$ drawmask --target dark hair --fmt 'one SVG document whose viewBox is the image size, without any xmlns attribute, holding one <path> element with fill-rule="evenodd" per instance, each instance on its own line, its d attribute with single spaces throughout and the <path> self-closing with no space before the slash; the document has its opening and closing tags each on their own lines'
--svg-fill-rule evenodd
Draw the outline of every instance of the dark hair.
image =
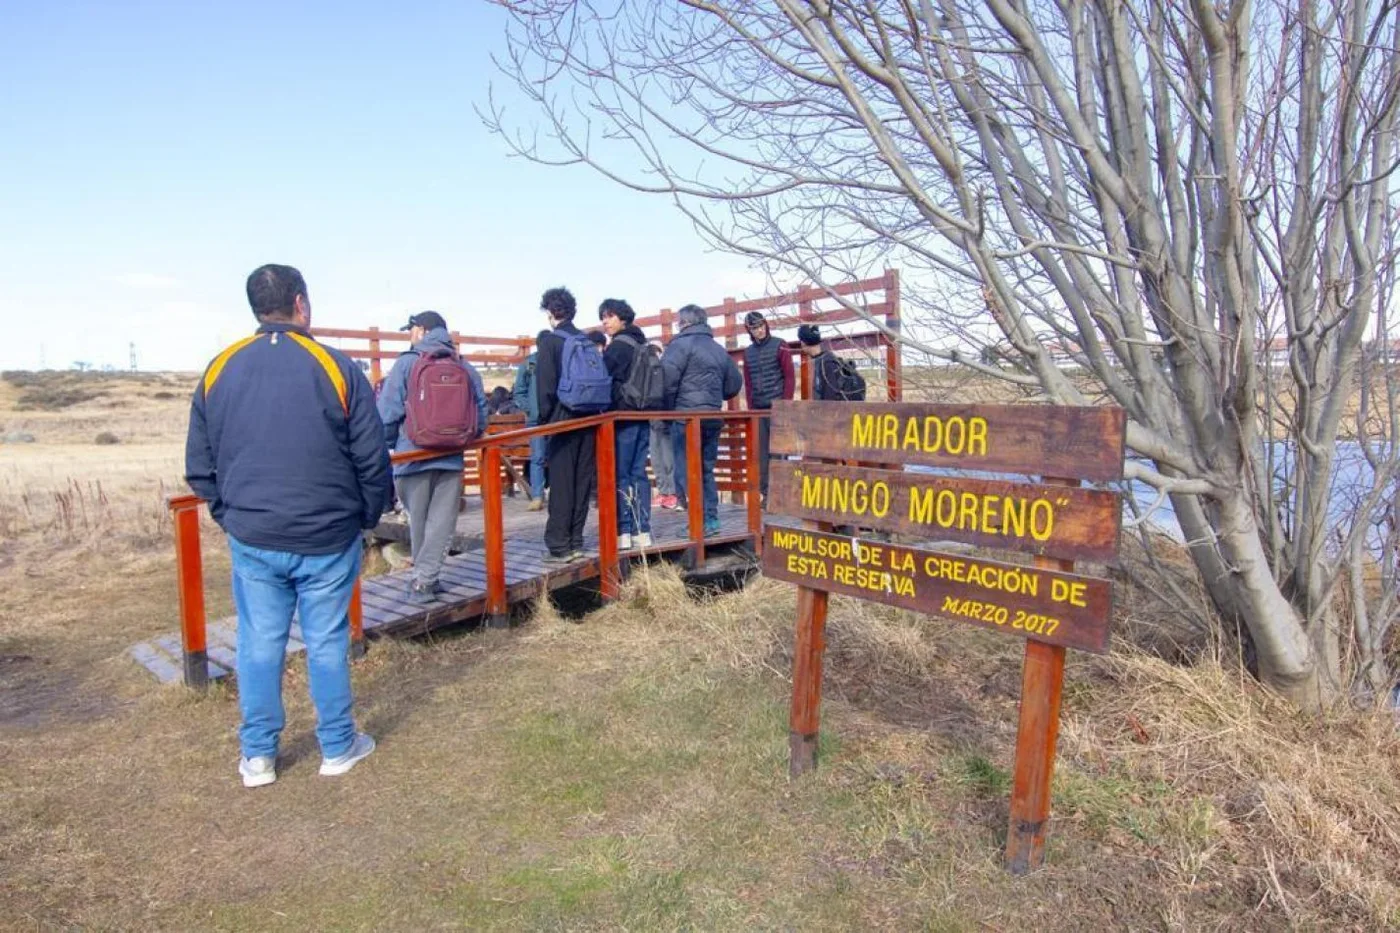
<svg viewBox="0 0 1400 933">
<path fill-rule="evenodd" d="M 600 346 L 604 346 L 607 340 L 606 335 L 600 331 L 594 330 L 589 330 L 587 334 L 588 339 Z"/>
<path fill-rule="evenodd" d="M 577 311 L 577 306 L 575 298 L 567 288 L 559 287 L 548 289 L 542 296 L 540 305 L 541 309 L 549 313 L 557 321 L 561 322 L 572 321 Z"/>
<path fill-rule="evenodd" d="M 250 306 L 254 314 L 260 321 L 268 319 L 290 319 L 295 313 L 295 300 L 298 296 L 307 299 L 307 288 L 302 274 L 294 267 L 275 264 L 266 264 L 253 271 L 247 279 L 246 292 Z"/>
<path fill-rule="evenodd" d="M 599 307 L 599 319 L 602 320 L 604 316 L 611 314 L 619 318 L 624 325 L 631 326 L 635 319 L 635 312 L 625 300 L 609 298 L 603 301 Z"/>
<path fill-rule="evenodd" d="M 798 339 L 803 346 L 818 346 L 821 342 L 821 338 L 819 329 L 816 325 L 810 324 L 804 324 L 799 327 L 797 333 Z"/>
</svg>

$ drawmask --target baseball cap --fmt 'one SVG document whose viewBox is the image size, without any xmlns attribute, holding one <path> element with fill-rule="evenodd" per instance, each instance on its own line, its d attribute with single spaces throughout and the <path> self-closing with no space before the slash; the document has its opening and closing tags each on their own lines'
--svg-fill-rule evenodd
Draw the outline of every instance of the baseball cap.
<svg viewBox="0 0 1400 933">
<path fill-rule="evenodd" d="M 757 311 L 752 311 L 747 313 L 744 319 L 744 325 L 746 329 L 752 329 L 760 325 L 767 324 L 766 319 L 763 314 Z"/>
<path fill-rule="evenodd" d="M 399 329 L 406 332 L 417 326 L 430 330 L 437 328 L 446 329 L 447 325 L 445 319 L 437 312 L 429 310 L 410 315 L 407 324 Z"/>
</svg>

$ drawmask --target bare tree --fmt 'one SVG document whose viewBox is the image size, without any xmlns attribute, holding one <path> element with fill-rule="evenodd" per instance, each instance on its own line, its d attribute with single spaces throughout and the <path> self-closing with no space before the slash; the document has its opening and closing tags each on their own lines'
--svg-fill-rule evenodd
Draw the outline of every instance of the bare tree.
<svg viewBox="0 0 1400 933">
<path fill-rule="evenodd" d="M 1262 679 L 1305 706 L 1317 706 L 1358 685 L 1381 690 L 1391 679 L 1384 651 L 1395 606 L 1396 390 L 1390 340 L 1396 252 L 1400 18 L 1393 0 L 851 0 L 680 0 L 502 0 L 511 13 L 507 51 L 498 63 L 530 105 L 526 122 L 513 121 L 495 93 L 483 117 L 522 154 L 545 163 L 588 165 L 624 185 L 671 198 L 715 244 L 826 284 L 889 262 L 911 270 L 915 326 L 900 335 L 908 351 L 973 368 L 1061 404 L 1115 402 L 1130 413 L 1131 476 L 1153 486 L 1173 508 L 1205 591 L 1223 619 L 1242 624 L 1255 644 Z M 1071 373 L 1051 356 L 1067 351 L 1082 372 Z"/>
</svg>

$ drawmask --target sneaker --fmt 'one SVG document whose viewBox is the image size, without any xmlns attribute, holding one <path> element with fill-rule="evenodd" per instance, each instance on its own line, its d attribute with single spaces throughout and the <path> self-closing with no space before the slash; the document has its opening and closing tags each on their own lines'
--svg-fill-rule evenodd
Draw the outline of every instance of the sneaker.
<svg viewBox="0 0 1400 933">
<path fill-rule="evenodd" d="M 536 512 L 544 510 L 545 505 L 543 497 L 539 497 L 534 499 L 527 504 L 526 509 L 527 511 Z"/>
<path fill-rule="evenodd" d="M 629 533 L 624 533 L 619 535 L 618 542 L 618 547 L 620 551 L 632 550 L 633 544 L 633 536 Z"/>
<path fill-rule="evenodd" d="M 589 555 L 583 550 L 579 548 L 576 548 L 567 555 L 566 560 L 572 563 L 583 560 L 588 559 Z"/>
<path fill-rule="evenodd" d="M 244 786 L 250 788 L 268 785 L 276 781 L 276 761 L 274 756 L 257 756 L 252 758 L 240 758 L 238 769 Z"/>
<path fill-rule="evenodd" d="M 542 561 L 547 565 L 561 565 L 570 562 L 573 558 L 573 552 L 568 552 L 561 554 L 556 554 L 552 552 L 547 552 Z"/>
<path fill-rule="evenodd" d="M 633 539 L 633 543 L 636 548 L 643 549 L 653 547 L 653 540 L 650 532 L 640 532 L 635 535 Z"/>
<path fill-rule="evenodd" d="M 360 761 L 367 757 L 375 750 L 376 744 L 374 739 L 366 733 L 356 732 L 350 748 L 343 754 L 332 758 L 323 758 L 319 773 L 323 776 L 338 776 L 347 773 Z"/>
<path fill-rule="evenodd" d="M 407 597 L 409 602 L 418 605 L 425 605 L 437 601 L 438 583 L 422 583 L 414 581 L 409 584 Z"/>
<path fill-rule="evenodd" d="M 717 520 L 706 520 L 703 527 L 703 533 L 704 537 L 711 537 L 718 536 L 722 531 L 721 523 Z"/>
<path fill-rule="evenodd" d="M 680 507 L 678 496 L 675 495 L 663 496 L 659 507 L 668 510 L 678 510 Z"/>
</svg>

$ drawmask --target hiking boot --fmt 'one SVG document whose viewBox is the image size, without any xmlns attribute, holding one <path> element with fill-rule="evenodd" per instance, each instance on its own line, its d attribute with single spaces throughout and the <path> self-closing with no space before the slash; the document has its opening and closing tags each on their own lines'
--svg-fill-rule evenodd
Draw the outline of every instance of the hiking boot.
<svg viewBox="0 0 1400 933">
<path fill-rule="evenodd" d="M 356 732 L 350 748 L 344 754 L 331 758 L 323 758 L 319 773 L 323 776 L 338 776 L 347 773 L 360 761 L 367 757 L 375 750 L 376 744 L 373 738 L 367 734 L 360 732 Z"/>
<path fill-rule="evenodd" d="M 619 535 L 618 542 L 618 547 L 620 551 L 625 551 L 633 549 L 633 536 L 629 533 L 624 533 Z"/>
<path fill-rule="evenodd" d="M 426 605 L 437 601 L 439 586 L 436 582 L 430 583 L 422 583 L 414 581 L 409 584 L 407 597 L 409 602 L 416 605 Z"/>
<path fill-rule="evenodd" d="M 633 539 L 633 544 L 636 548 L 641 549 L 649 548 L 653 546 L 653 540 L 650 532 L 638 532 Z"/>
<path fill-rule="evenodd" d="M 240 758 L 238 769 L 244 787 L 250 788 L 268 785 L 276 781 L 276 761 L 275 756 L 256 756 L 252 758 Z"/>
<path fill-rule="evenodd" d="M 704 537 L 715 537 L 722 533 L 722 526 L 718 519 L 713 519 L 704 521 L 703 532 Z"/>
<path fill-rule="evenodd" d="M 539 497 L 532 500 L 527 504 L 526 509 L 527 511 L 536 512 L 543 511 L 545 504 L 543 497 Z"/>
</svg>

